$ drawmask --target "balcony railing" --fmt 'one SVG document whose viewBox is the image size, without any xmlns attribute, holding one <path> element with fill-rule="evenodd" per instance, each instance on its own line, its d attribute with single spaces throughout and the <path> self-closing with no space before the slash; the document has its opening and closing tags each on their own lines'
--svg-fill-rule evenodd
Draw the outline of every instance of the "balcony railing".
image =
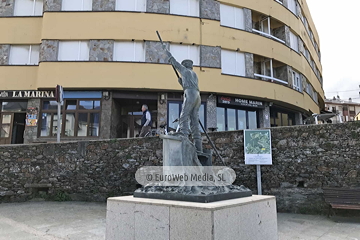
<svg viewBox="0 0 360 240">
<path fill-rule="evenodd" d="M 263 78 L 279 82 L 287 85 L 289 83 L 287 82 L 282 80 L 272 77 L 264 75 L 258 74 L 255 73 L 254 76 Z"/>
<path fill-rule="evenodd" d="M 271 38 L 284 44 L 285 44 L 285 41 L 281 40 L 282 39 L 276 38 L 276 37 L 272 35 L 255 29 L 252 29 L 253 31 L 260 34 L 261 35 L 263 35 Z"/>
</svg>

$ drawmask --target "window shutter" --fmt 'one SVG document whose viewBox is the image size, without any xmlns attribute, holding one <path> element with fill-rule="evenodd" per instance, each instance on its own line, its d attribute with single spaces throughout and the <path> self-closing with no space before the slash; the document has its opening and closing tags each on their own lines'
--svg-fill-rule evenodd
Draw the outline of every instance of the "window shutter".
<svg viewBox="0 0 360 240">
<path fill-rule="evenodd" d="M 227 5 L 221 4 L 220 5 L 220 19 L 221 25 L 225 26 L 234 27 L 235 25 L 235 14 L 233 8 L 233 7 Z"/>
<path fill-rule="evenodd" d="M 189 0 L 189 6 L 188 6 L 190 10 L 189 9 L 188 15 L 191 16 L 199 17 L 199 0 Z"/>
<path fill-rule="evenodd" d="M 236 53 L 235 51 L 221 50 L 221 57 L 222 73 L 234 75 L 236 74 Z"/>
<path fill-rule="evenodd" d="M 242 8 L 238 8 L 222 4 L 220 6 L 220 19 L 221 25 L 235 28 L 240 29 L 245 29 L 244 11 Z"/>
<path fill-rule="evenodd" d="M 144 62 L 145 60 L 145 55 L 144 44 L 139 42 L 115 42 L 114 49 L 114 61 L 133 61 Z"/>
<path fill-rule="evenodd" d="M 236 70 L 235 75 L 241 76 L 245 76 L 245 54 L 243 53 L 235 52 L 236 54 Z"/>
<path fill-rule="evenodd" d="M 58 59 L 60 61 L 77 61 L 79 57 L 79 42 L 77 41 L 61 41 L 59 42 Z"/>
<path fill-rule="evenodd" d="M 31 45 L 30 62 L 29 64 L 36 65 L 40 64 L 39 63 L 39 57 L 40 45 Z"/>
<path fill-rule="evenodd" d="M 235 28 L 240 29 L 245 29 L 245 23 L 244 14 L 244 10 L 242 8 L 238 8 L 234 7 L 235 11 Z"/>
<path fill-rule="evenodd" d="M 35 8 L 34 8 L 35 10 L 34 15 L 37 16 L 42 16 L 43 14 L 43 0 L 36 0 L 35 3 Z"/>
<path fill-rule="evenodd" d="M 79 51 L 79 56 L 78 60 L 81 61 L 88 61 L 89 59 L 89 42 L 87 41 L 81 41 L 80 40 L 79 45 L 80 50 L 79 48 L 80 53 Z"/>
<path fill-rule="evenodd" d="M 145 60 L 145 56 L 144 43 L 142 42 L 134 42 L 133 48 L 135 49 L 135 52 L 133 61 L 142 62 L 146 61 Z"/>
<path fill-rule="evenodd" d="M 92 0 L 63 0 L 62 3 L 62 11 L 91 11 L 92 9 Z"/>
<path fill-rule="evenodd" d="M 188 15 L 188 0 L 170 0 L 170 14 L 184 15 Z"/>
<path fill-rule="evenodd" d="M 136 0 L 128 1 L 130 0 L 116 0 L 116 9 L 114 10 L 123 11 L 135 11 Z"/>
<path fill-rule="evenodd" d="M 193 61 L 193 65 L 199 65 L 199 59 L 200 57 L 199 48 L 198 46 L 194 46 L 175 44 L 171 44 L 170 46 L 170 50 L 172 54 L 177 61 L 181 63 L 182 61 L 186 59 L 190 59 Z"/>
<path fill-rule="evenodd" d="M 182 15 L 189 16 L 199 16 L 199 0 L 170 0 L 170 14 Z"/>
<path fill-rule="evenodd" d="M 28 45 L 19 45 L 17 46 L 11 46 L 10 51 L 9 64 L 19 65 L 23 65 L 28 64 L 29 58 L 29 50 L 30 46 Z"/>
<path fill-rule="evenodd" d="M 33 14 L 34 5 L 34 1 L 32 0 L 15 0 L 14 12 L 14 16 L 32 16 Z"/>
<path fill-rule="evenodd" d="M 294 33 L 290 31 L 290 45 L 292 49 L 298 52 L 299 52 L 299 45 L 298 36 L 294 34 Z"/>
</svg>

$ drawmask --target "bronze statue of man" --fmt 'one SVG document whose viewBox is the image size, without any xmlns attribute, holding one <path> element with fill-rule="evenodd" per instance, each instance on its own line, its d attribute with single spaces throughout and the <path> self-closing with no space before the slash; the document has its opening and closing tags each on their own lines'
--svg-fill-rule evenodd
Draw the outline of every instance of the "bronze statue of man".
<svg viewBox="0 0 360 240">
<path fill-rule="evenodd" d="M 182 106 L 182 110 L 179 119 L 180 133 L 188 137 L 189 133 L 189 124 L 191 132 L 195 145 L 197 151 L 202 153 L 202 142 L 200 130 L 199 125 L 199 109 L 201 105 L 201 99 L 198 84 L 198 79 L 196 74 L 193 70 L 193 60 L 183 60 L 181 64 L 173 57 L 171 53 L 167 50 L 165 45 L 163 45 L 163 48 L 166 52 L 169 58 L 169 61 L 174 67 L 182 76 L 178 80 L 180 84 L 184 90 L 184 101 Z"/>
</svg>

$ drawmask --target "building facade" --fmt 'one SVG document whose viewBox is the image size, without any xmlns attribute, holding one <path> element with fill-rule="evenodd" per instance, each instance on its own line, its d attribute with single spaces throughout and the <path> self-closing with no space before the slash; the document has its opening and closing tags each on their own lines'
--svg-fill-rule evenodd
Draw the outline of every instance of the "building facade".
<svg viewBox="0 0 360 240">
<path fill-rule="evenodd" d="M 3 33 L 0 37 L 0 93 L 1 111 L 0 125 L 1 131 L 0 144 L 56 141 L 58 115 L 54 94 L 55 85 L 62 85 L 65 91 L 63 104 L 61 108 L 61 135 L 63 140 L 136 137 L 140 130 L 141 104 L 147 104 L 152 113 L 154 130 L 166 122 L 170 131 L 176 129 L 183 99 L 182 90 L 161 46 L 156 31 L 160 33 L 164 42 L 177 60 L 193 59 L 194 69 L 198 76 L 202 99 L 200 119 L 209 131 L 222 131 L 301 124 L 304 118 L 324 108 L 324 96 L 319 38 L 305 0 L 262 0 L 261 4 L 251 0 L 226 0 L 222 1 L 208 0 L 5 0 L 0 3 L 0 27 Z"/>
<path fill-rule="evenodd" d="M 354 102 L 350 99 L 348 101 L 333 97 L 335 98 L 331 99 L 325 99 L 325 110 L 334 113 L 338 114 L 337 115 L 336 117 L 331 118 L 331 122 L 334 123 L 346 122 L 351 121 L 358 121 L 360 120 L 359 115 L 360 117 L 360 103 Z"/>
</svg>

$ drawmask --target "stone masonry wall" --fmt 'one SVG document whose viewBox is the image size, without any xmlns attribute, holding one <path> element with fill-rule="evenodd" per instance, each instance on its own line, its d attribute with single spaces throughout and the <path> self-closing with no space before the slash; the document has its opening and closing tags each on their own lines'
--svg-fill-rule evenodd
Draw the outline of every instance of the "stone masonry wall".
<svg viewBox="0 0 360 240">
<path fill-rule="evenodd" d="M 40 62 L 45 61 L 55 61 L 57 60 L 58 48 L 59 41 L 57 40 L 42 40 L 42 42 L 40 48 Z"/>
<path fill-rule="evenodd" d="M 200 46 L 200 66 L 204 67 L 208 67 L 221 68 L 221 47 L 203 46 L 204 45 Z"/>
<path fill-rule="evenodd" d="M 9 63 L 10 47 L 10 45 L 0 45 L 0 65 L 8 65 Z"/>
<path fill-rule="evenodd" d="M 115 11 L 115 5 L 116 1 L 114 0 L 93 0 L 92 3 L 92 10 L 95 11 Z"/>
<path fill-rule="evenodd" d="M 212 0 L 200 0 L 200 18 L 202 18 L 214 20 L 220 20 L 220 4 L 218 1 Z"/>
<path fill-rule="evenodd" d="M 120 139 L 97 141 L 74 142 L 55 144 L 41 144 L 0 146 L 0 202 L 27 200 L 35 196 L 36 192 L 49 196 L 68 196 L 73 200 L 105 201 L 108 196 L 129 195 L 137 188 L 134 176 L 135 171 L 141 166 L 156 165 L 162 165 L 162 142 L 158 137 L 148 138 Z M 272 144 L 273 166 L 261 166 L 263 194 L 276 196 L 278 210 L 288 212 L 312 213 L 327 212 L 327 206 L 324 201 L 322 188 L 327 186 L 342 187 L 360 187 L 360 122 L 353 123 L 314 125 L 272 128 Z M 256 177 L 256 166 L 244 165 L 243 131 L 209 133 L 224 159 L 227 165 L 235 170 L 237 174 L 236 184 L 242 184 L 248 187 L 256 194 L 257 190 Z M 204 137 L 204 147 L 210 149 L 210 145 Z M 222 165 L 214 155 L 214 165 Z"/>
<path fill-rule="evenodd" d="M 165 52 L 162 47 L 161 43 L 160 42 L 146 41 L 145 44 L 145 62 L 158 63 L 168 63 L 168 58 Z M 169 43 L 163 43 L 165 44 L 167 49 L 169 49 Z"/>
<path fill-rule="evenodd" d="M 146 12 L 157 13 L 169 14 L 170 12 L 170 1 L 168 0 L 147 0 Z"/>
<path fill-rule="evenodd" d="M 14 10 L 14 0 L 3 0 L 1 1 L 0 2 L 0 17 L 4 17 L 13 16 Z"/>
<path fill-rule="evenodd" d="M 113 60 L 113 56 L 114 40 L 90 40 L 90 47 L 89 60 L 92 61 L 111 61 Z"/>
<path fill-rule="evenodd" d="M 44 0 L 44 12 L 49 11 L 61 11 L 62 4 L 62 0 Z"/>
</svg>

